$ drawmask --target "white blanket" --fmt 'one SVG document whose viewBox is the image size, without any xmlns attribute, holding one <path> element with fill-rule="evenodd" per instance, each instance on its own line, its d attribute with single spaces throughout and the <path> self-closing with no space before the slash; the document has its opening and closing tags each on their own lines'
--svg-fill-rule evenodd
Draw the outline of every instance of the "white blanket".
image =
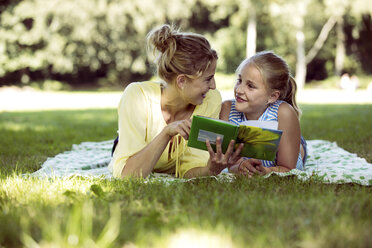
<svg viewBox="0 0 372 248">
<path fill-rule="evenodd" d="M 281 176 L 295 175 L 301 180 L 314 180 L 326 183 L 355 183 L 370 186 L 372 185 L 372 164 L 352 153 L 350 153 L 339 147 L 336 143 L 322 140 L 308 140 L 308 157 L 305 171 L 301 171 L 296 169 L 286 173 L 280 173 L 272 172 L 264 177 L 268 177 L 274 174 Z M 39 170 L 31 174 L 31 176 L 42 177 L 66 177 L 75 176 L 113 178 L 107 166 L 111 158 L 111 151 L 113 140 L 99 142 L 84 142 L 78 145 L 73 145 L 72 150 L 61 153 L 52 158 L 48 158 Z M 148 180 L 160 180 L 168 181 L 181 180 L 170 176 L 155 173 L 150 176 Z M 223 180 L 233 180 L 234 176 L 229 173 L 222 173 L 215 178 Z"/>
</svg>

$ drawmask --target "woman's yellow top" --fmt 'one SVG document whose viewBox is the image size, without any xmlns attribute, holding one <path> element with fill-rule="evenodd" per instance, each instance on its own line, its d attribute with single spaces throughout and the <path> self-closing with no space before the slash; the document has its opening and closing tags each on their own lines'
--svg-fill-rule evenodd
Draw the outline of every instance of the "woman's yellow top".
<svg viewBox="0 0 372 248">
<path fill-rule="evenodd" d="M 123 169 L 126 163 L 127 159 L 142 149 L 154 139 L 163 129 L 167 125 L 163 117 L 161 107 L 161 84 L 153 82 L 141 82 L 137 83 L 132 83 L 126 87 L 120 101 L 118 108 L 118 127 L 119 141 L 112 158 L 109 167 L 114 177 L 120 177 Z M 193 148 L 187 146 L 187 142 L 179 134 L 177 137 L 181 142 L 174 142 L 171 152 L 169 149 L 169 143 L 160 157 L 154 168 L 153 172 L 173 174 L 182 178 L 188 170 L 197 167 L 205 167 L 209 158 L 209 152 Z M 200 115 L 214 118 L 218 118 L 221 107 L 221 96 L 218 90 L 210 90 L 207 94 L 202 104 L 196 106 L 192 115 Z"/>
</svg>

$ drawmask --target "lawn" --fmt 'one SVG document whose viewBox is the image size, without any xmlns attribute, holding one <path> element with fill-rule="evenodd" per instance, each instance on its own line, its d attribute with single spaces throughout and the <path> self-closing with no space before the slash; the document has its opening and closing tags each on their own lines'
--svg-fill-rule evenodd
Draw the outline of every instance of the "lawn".
<svg viewBox="0 0 372 248">
<path fill-rule="evenodd" d="M 75 110 L 32 112 L 0 112 L 0 247 L 183 247 L 204 247 L 208 245 L 218 247 L 372 247 L 372 237 L 369 232 L 372 228 L 372 188 L 352 184 L 330 185 L 312 181 L 302 182 L 293 177 L 284 178 L 273 176 L 267 179 L 256 177 L 249 179 L 240 176 L 233 182 L 219 182 L 212 178 L 206 178 L 185 182 L 175 182 L 168 184 L 157 182 L 146 183 L 139 179 L 116 180 L 90 179 L 76 177 L 67 179 L 40 179 L 23 177 L 22 174 L 36 171 L 47 158 L 70 149 L 73 144 L 88 141 L 101 141 L 115 138 L 116 132 L 116 111 L 112 108 L 91 110 Z M 301 120 L 302 131 L 306 139 L 322 139 L 336 141 L 338 145 L 365 158 L 372 164 L 372 105 L 307 105 L 301 105 L 303 112 Z"/>
</svg>

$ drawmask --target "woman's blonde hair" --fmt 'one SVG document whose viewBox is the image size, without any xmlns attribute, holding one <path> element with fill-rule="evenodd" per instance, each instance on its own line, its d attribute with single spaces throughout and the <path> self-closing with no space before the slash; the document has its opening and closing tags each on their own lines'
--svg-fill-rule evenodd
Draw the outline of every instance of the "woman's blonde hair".
<svg viewBox="0 0 372 248">
<path fill-rule="evenodd" d="M 245 59 L 239 66 L 236 72 L 239 73 L 244 66 L 248 65 L 254 65 L 260 72 L 264 82 L 268 90 L 278 90 L 280 93 L 279 100 L 285 101 L 291 105 L 294 109 L 297 115 L 300 117 L 301 111 L 296 102 L 296 97 L 297 85 L 295 79 L 291 76 L 288 64 L 285 61 L 285 60 L 271 51 L 262 51 L 249 58 Z"/>
<path fill-rule="evenodd" d="M 216 51 L 212 49 L 207 39 L 201 35 L 193 33 L 183 33 L 181 32 L 173 26 L 165 24 L 158 28 L 154 29 L 147 34 L 147 43 L 149 48 L 153 48 L 153 53 L 160 52 L 156 60 L 157 66 L 157 73 L 159 77 L 167 82 L 171 82 L 180 74 L 184 74 L 191 78 L 196 78 L 200 77 L 213 61 L 218 58 Z"/>
</svg>

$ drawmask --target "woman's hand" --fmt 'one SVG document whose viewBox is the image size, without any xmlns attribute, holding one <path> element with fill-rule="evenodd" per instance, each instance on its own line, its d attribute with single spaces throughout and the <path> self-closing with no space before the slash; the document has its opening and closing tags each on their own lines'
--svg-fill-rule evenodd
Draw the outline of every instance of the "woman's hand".
<svg viewBox="0 0 372 248">
<path fill-rule="evenodd" d="M 206 145 L 208 149 L 210 156 L 207 166 L 209 170 L 210 171 L 215 175 L 219 174 L 222 170 L 235 164 L 241 158 L 240 155 L 241 151 L 243 147 L 243 143 L 239 145 L 235 152 L 234 151 L 234 147 L 235 141 L 233 140 L 230 141 L 228 148 L 225 154 L 222 153 L 221 142 L 222 144 L 221 138 L 217 136 L 216 143 L 216 153 L 214 152 L 212 148 L 209 140 L 206 140 Z"/>
<path fill-rule="evenodd" d="M 247 175 L 250 177 L 251 177 L 256 174 L 263 175 L 265 175 L 270 172 L 270 169 L 263 166 L 260 160 L 251 158 L 249 159 L 243 160 L 239 165 L 238 169 L 238 173 L 242 175 Z"/>
<path fill-rule="evenodd" d="M 179 134 L 186 140 L 188 140 L 190 130 L 191 126 L 191 119 L 185 119 L 187 120 L 182 120 L 173 122 L 167 125 L 164 129 L 165 133 L 171 138 L 176 135 Z"/>
</svg>

